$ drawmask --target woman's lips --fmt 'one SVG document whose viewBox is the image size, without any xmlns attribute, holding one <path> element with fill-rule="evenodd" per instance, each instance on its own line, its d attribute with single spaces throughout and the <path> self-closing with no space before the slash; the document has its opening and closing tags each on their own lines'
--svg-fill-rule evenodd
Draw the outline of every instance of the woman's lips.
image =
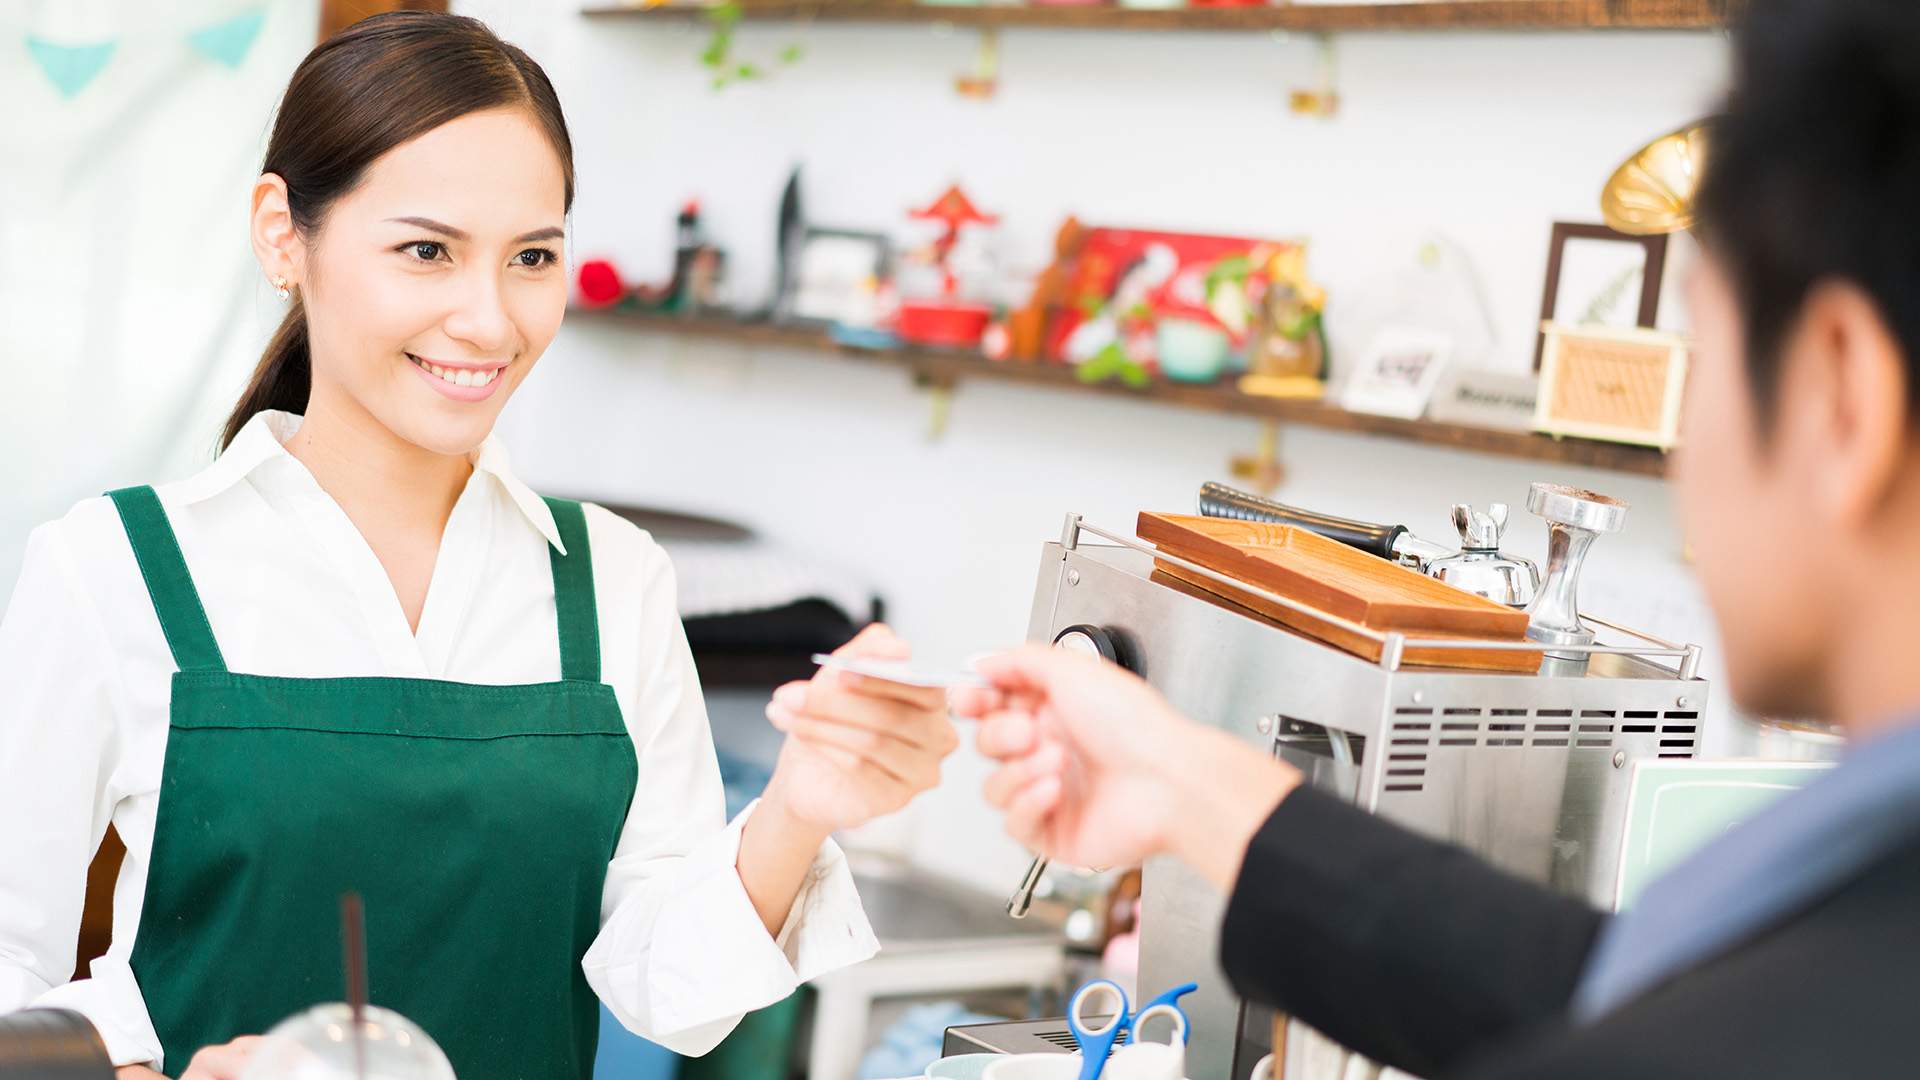
<svg viewBox="0 0 1920 1080">
<path fill-rule="evenodd" d="M 464 402 L 477 402 L 492 396 L 503 382 L 501 375 L 507 364 L 480 366 L 444 365 L 407 353 L 411 365 L 422 378 L 426 382 L 437 391 L 454 400 Z"/>
</svg>

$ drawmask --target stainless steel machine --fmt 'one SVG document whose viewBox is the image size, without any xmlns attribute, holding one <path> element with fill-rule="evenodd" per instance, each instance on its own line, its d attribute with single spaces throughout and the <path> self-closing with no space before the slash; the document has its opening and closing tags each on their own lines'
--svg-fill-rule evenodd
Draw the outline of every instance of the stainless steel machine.
<svg viewBox="0 0 1920 1080">
<path fill-rule="evenodd" d="M 1415 830 L 1471 848 L 1502 868 L 1605 905 L 1611 898 L 1631 762 L 1642 757 L 1693 757 L 1699 742 L 1708 686 L 1696 676 L 1700 648 L 1668 643 L 1586 616 L 1573 625 L 1603 631 L 1624 645 L 1577 641 L 1571 630 L 1531 644 L 1471 642 L 1472 647 L 1551 648 L 1539 674 L 1403 667 L 1405 649 L 1438 645 L 1346 624 L 1382 645 L 1379 662 L 1363 659 L 1230 605 L 1155 581 L 1155 558 L 1226 583 L 1221 575 L 1070 515 L 1059 541 L 1045 546 L 1032 610 L 1030 638 L 1099 652 L 1148 679 L 1186 715 L 1217 725 L 1305 770 L 1313 783 Z M 1273 1014 L 1235 999 L 1215 961 L 1224 897 L 1179 864 L 1163 860 L 1145 867 L 1140 984 L 1144 991 L 1195 980 L 1203 988 L 1187 1000 L 1192 1023 L 1188 1071 L 1192 1080 L 1244 1080 L 1271 1043 Z M 1039 1020 L 992 1029 L 956 1029 L 949 1046 L 1072 1049 L 1072 1040 Z M 1540 598 L 1563 616 L 1574 601 L 1573 563 L 1562 545 Z M 1567 507 L 1555 504 L 1544 517 L 1564 531 Z M 1231 582 L 1282 606 L 1299 606 L 1288 598 Z M 1038 863 L 1022 888 L 1029 893 L 1043 866 Z"/>
</svg>

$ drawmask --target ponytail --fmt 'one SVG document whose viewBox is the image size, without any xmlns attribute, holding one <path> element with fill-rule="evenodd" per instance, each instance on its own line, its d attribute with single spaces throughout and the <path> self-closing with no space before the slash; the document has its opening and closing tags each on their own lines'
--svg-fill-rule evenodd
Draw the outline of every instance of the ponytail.
<svg viewBox="0 0 1920 1080">
<path fill-rule="evenodd" d="M 245 390 L 225 425 L 219 447 L 224 451 L 253 417 L 264 409 L 304 413 L 310 395 L 311 377 L 306 319 L 301 299 L 296 291 L 288 312 L 266 348 Z"/>
</svg>

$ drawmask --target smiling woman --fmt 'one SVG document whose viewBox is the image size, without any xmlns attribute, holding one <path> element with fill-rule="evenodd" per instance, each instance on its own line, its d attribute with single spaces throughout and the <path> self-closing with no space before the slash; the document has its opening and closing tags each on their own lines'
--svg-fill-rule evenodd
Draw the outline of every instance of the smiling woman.
<svg viewBox="0 0 1920 1080">
<path fill-rule="evenodd" d="M 535 496 L 513 474 L 492 427 L 556 334 L 568 292 L 560 245 L 574 186 L 568 130 L 549 79 L 527 55 L 470 18 L 408 11 L 369 18 L 322 42 L 297 69 L 283 99 L 250 207 L 253 251 L 289 309 L 227 425 L 218 461 L 185 482 L 113 491 L 36 530 L 0 638 L 0 821 L 34 820 L 44 828 L 0 830 L 0 1013 L 27 1006 L 72 1008 L 95 1024 L 124 1077 L 237 1077 L 264 1030 L 340 987 L 333 904 L 345 890 L 365 897 L 371 999 L 422 1024 L 465 1078 L 588 1076 L 601 1001 L 631 1029 L 685 1054 L 711 1049 L 745 1013 L 788 997 L 800 982 L 867 957 L 877 948 L 832 832 L 892 811 L 934 784 L 956 738 L 939 693 L 830 674 L 780 689 L 767 715 L 788 736 L 763 799 L 727 825 L 712 742 L 665 555 L 645 533 L 597 506 Z M 88 858 L 110 823 L 126 841 L 111 946 L 85 979 L 68 981 Z M 904 659 L 906 645 L 876 626 L 842 649 L 845 656 Z"/>
</svg>

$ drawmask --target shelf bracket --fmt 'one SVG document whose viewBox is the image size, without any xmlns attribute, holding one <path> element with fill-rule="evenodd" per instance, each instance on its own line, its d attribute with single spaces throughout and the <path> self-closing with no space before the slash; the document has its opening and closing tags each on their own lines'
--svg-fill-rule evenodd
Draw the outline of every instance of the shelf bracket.
<svg viewBox="0 0 1920 1080">
<path fill-rule="evenodd" d="M 1267 495 L 1276 491 L 1286 477 L 1286 468 L 1279 456 L 1279 421 L 1267 420 L 1262 422 L 1258 448 L 1253 454 L 1235 455 L 1230 461 L 1230 471 L 1235 478 L 1252 486 L 1259 494 Z"/>
<path fill-rule="evenodd" d="M 1309 87 L 1296 87 L 1289 95 L 1290 110 L 1293 114 L 1326 120 L 1338 115 L 1339 95 L 1337 87 L 1337 49 L 1333 35 L 1322 33 L 1314 35 L 1316 60 L 1316 85 Z"/>
<path fill-rule="evenodd" d="M 928 392 L 928 416 L 927 439 L 928 443 L 938 443 L 945 435 L 949 426 L 951 407 L 956 378 L 950 375 L 937 375 L 925 372 L 915 374 L 914 382 L 916 386 Z"/>
<path fill-rule="evenodd" d="M 955 92 L 963 98 L 980 101 L 990 100 L 997 94 L 1000 67 L 999 52 L 999 34 L 997 28 L 989 26 L 981 30 L 972 72 L 968 74 L 956 75 L 954 81 Z"/>
</svg>

